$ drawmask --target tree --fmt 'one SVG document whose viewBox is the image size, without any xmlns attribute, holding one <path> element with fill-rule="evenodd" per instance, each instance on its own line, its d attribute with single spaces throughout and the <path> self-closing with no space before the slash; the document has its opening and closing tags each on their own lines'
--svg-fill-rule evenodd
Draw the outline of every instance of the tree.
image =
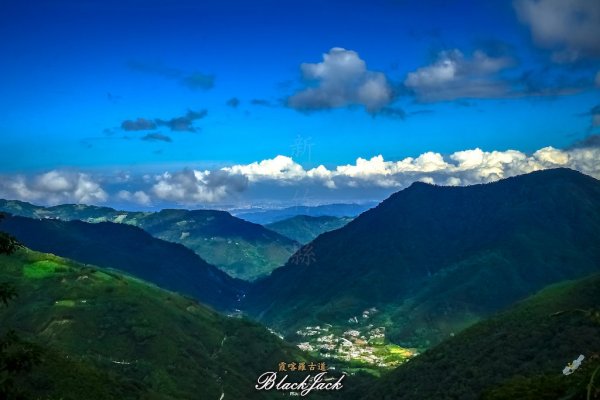
<svg viewBox="0 0 600 400">
<path fill-rule="evenodd" d="M 9 255 L 13 253 L 20 247 L 23 246 L 13 237 L 4 232 L 0 232 L 0 255 L 3 254 Z M 7 305 L 8 301 L 16 297 L 16 292 L 15 288 L 11 285 L 7 283 L 0 283 L 0 303 Z M 0 223 L 5 216 L 4 214 L 0 213 Z"/>
<path fill-rule="evenodd" d="M 15 238 L 3 232 L 0 232 L 0 254 L 4 254 L 9 255 L 15 252 L 21 245 Z M 11 284 L 5 283 L 0 282 L 0 303 L 7 305 L 9 300 L 15 298 L 17 294 L 15 289 Z M 4 214 L 0 213 L 0 223 L 5 216 Z"/>
<path fill-rule="evenodd" d="M 0 232 L 0 254 L 11 254 L 15 252 L 21 246 L 19 242 L 13 237 L 3 232 Z M 0 221 L 4 216 L 0 214 Z"/>
</svg>

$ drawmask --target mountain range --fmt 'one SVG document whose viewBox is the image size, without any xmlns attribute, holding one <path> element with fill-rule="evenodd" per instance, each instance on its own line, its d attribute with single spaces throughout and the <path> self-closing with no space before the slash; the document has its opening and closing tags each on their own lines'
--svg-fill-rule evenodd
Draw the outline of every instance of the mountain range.
<svg viewBox="0 0 600 400">
<path fill-rule="evenodd" d="M 0 200 L 0 211 L 24 217 L 43 219 L 54 218 L 64 220 L 79 220 L 92 223 L 103 222 L 121 223 L 140 227 L 158 238 L 182 244 L 196 252 L 202 258 L 234 277 L 247 280 L 252 280 L 268 274 L 275 268 L 282 265 L 300 247 L 297 242 L 264 227 L 235 217 L 225 211 L 207 210 L 182 210 L 166 209 L 159 212 L 142 212 L 120 211 L 111 208 L 76 204 L 70 204 L 48 207 L 36 206 L 25 202 L 10 200 Z"/>
<path fill-rule="evenodd" d="M 371 208 L 378 204 L 375 202 L 367 202 L 360 204 L 353 203 L 347 204 L 340 203 L 336 204 L 330 204 L 315 206 L 304 206 L 300 205 L 279 209 L 263 209 L 241 210 L 231 210 L 231 214 L 248 221 L 264 225 L 269 224 L 300 215 L 304 215 L 316 217 L 321 216 L 346 217 L 354 217 Z"/>
<path fill-rule="evenodd" d="M 412 347 L 428 347 L 554 282 L 579 277 L 600 270 L 600 181 L 566 168 L 536 172 L 487 184 L 464 187 L 441 187 L 416 182 L 408 188 L 394 194 L 374 208 L 365 212 L 340 229 L 322 234 L 297 252 L 284 266 L 253 285 L 242 306 L 262 322 L 288 333 L 306 325 L 345 322 L 372 307 L 379 309 L 379 322 L 387 324 L 389 337 L 393 342 Z"/>
<path fill-rule="evenodd" d="M 185 246 L 155 238 L 140 228 L 130 225 L 107 222 L 89 223 L 76 220 L 68 221 L 49 219 L 35 219 L 8 215 L 1 223 L 1 229 L 18 238 L 21 243 L 30 248 L 45 253 L 51 253 L 76 260 L 82 263 L 117 269 L 153 283 L 164 288 L 186 294 L 218 309 L 228 310 L 236 307 L 239 299 L 247 283 L 233 278 L 205 261 Z"/>
<path fill-rule="evenodd" d="M 43 349 L 41 362 L 25 375 L 16 377 L 18 384 L 29 392 L 29 398 L 76 400 L 87 399 L 220 399 L 280 398 L 277 392 L 255 392 L 254 387 L 257 377 L 265 371 L 276 369 L 279 362 L 306 361 L 308 356 L 257 324 L 244 319 L 226 317 L 192 299 L 156 287 L 137 278 L 91 265 L 85 265 L 57 256 L 22 249 L 12 256 L 0 255 L 0 282 L 10 282 L 15 288 L 18 296 L 5 306 L 0 304 L 0 326 L 10 328 Z M 0 352 L 0 362 L 5 355 L 4 348 Z"/>
<path fill-rule="evenodd" d="M 276 268 L 282 265 L 300 246 L 296 241 L 264 227 L 235 217 L 225 211 L 203 210 L 173 210 L 169 209 L 147 215 L 137 220 L 136 225 L 159 238 L 173 242 L 180 243 L 191 249 L 207 261 L 234 277 L 246 280 L 252 280 L 267 275 Z"/>
<path fill-rule="evenodd" d="M 263 371 L 274 370 L 280 361 L 326 359 L 350 373 L 348 391 L 318 395 L 314 398 L 373 399 L 584 399 L 592 374 L 600 370 L 600 241 L 600 181 L 566 168 L 535 172 L 487 184 L 464 187 L 441 187 L 417 182 L 349 221 L 338 218 L 295 217 L 273 225 L 283 233 L 295 237 L 280 243 L 304 243 L 282 266 L 250 283 L 232 277 L 174 239 L 187 231 L 199 237 L 262 237 L 268 229 L 218 211 L 165 210 L 155 213 L 123 213 L 103 207 L 71 205 L 43 208 L 20 202 L 2 202 L 0 209 L 26 216 L 8 215 L 0 224 L 0 230 L 14 235 L 28 248 L 0 258 L 0 283 L 14 285 L 19 296 L 0 308 L 0 326 L 14 328 L 21 336 L 45 348 L 44 362 L 18 381 L 38 398 L 124 398 L 174 399 L 185 398 L 276 398 L 284 393 L 254 391 L 255 380 Z M 580 354 L 585 355 L 584 364 L 570 376 L 560 374 L 563 368 Z M 257 323 L 239 317 L 244 314 L 285 335 L 287 343 Z M 365 360 L 382 358 L 391 352 L 390 362 L 379 369 Z M 0 336 L 0 366 L 6 356 Z M 354 351 L 370 353 L 360 359 L 350 355 Z M 171 242 L 152 235 L 167 235 Z M 290 343 L 311 351 L 306 354 Z M 219 249 L 214 243 L 203 250 Z"/>
<path fill-rule="evenodd" d="M 293 217 L 265 225 L 265 227 L 304 245 L 313 240 L 318 236 L 323 233 L 340 228 L 352 220 L 352 217 L 315 216 L 302 215 L 298 215 Z"/>
</svg>

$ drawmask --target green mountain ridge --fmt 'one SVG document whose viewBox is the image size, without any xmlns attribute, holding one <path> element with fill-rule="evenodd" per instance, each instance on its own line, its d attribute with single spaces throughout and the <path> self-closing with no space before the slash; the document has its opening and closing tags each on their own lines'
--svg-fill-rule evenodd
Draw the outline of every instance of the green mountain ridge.
<svg viewBox="0 0 600 400">
<path fill-rule="evenodd" d="M 36 206 L 29 203 L 12 200 L 0 200 L 0 211 L 23 217 L 46 219 L 79 220 L 92 223 L 105 222 L 121 223 L 140 227 L 156 237 L 168 241 L 182 244 L 191 249 L 204 259 L 234 277 L 247 280 L 251 280 L 267 275 L 274 269 L 282 265 L 300 247 L 297 242 L 257 224 L 235 217 L 225 211 L 169 209 L 153 212 L 119 211 L 111 208 L 76 204 L 68 204 L 49 207 Z"/>
<path fill-rule="evenodd" d="M 146 216 L 139 220 L 139 226 L 153 235 L 162 239 L 182 244 L 191 249 L 211 263 L 234 277 L 247 280 L 253 280 L 259 277 L 267 275 L 276 268 L 284 264 L 291 255 L 299 248 L 299 244 L 295 241 L 259 225 L 239 219 L 224 211 L 192 210 L 193 211 L 168 209 Z"/>
<path fill-rule="evenodd" d="M 545 288 L 535 295 L 484 321 L 478 323 L 399 367 L 380 380 L 363 398 L 369 400 L 418 400 L 441 399 L 527 400 L 586 399 L 587 385 L 594 370 L 600 366 L 600 274 L 579 280 L 563 282 Z M 562 375 L 563 368 L 580 354 L 585 357 L 581 367 L 569 376 Z"/>
<path fill-rule="evenodd" d="M 1 326 L 10 326 L 45 349 L 42 363 L 16 381 L 37 397 L 70 399 L 168 399 L 227 398 L 265 399 L 282 397 L 282 393 L 254 391 L 255 379 L 264 371 L 271 370 L 282 360 L 308 361 L 309 356 L 288 345 L 255 323 L 235 318 L 226 318 L 194 301 L 120 273 L 25 249 L 12 256 L 0 256 L 0 282 L 8 281 L 17 287 L 19 297 L 0 310 Z M 325 393 L 314 398 L 349 399 L 465 399 L 503 400 L 514 399 L 584 399 L 591 374 L 600 364 L 600 274 L 587 278 L 555 284 L 500 313 L 465 330 L 375 381 L 346 380 L 347 391 Z M 580 353 L 587 355 L 584 364 L 570 376 L 561 375 L 563 367 Z"/>
<path fill-rule="evenodd" d="M 558 169 L 536 172 L 488 184 L 463 187 L 440 187 L 419 183 L 397 193 L 336 231 L 324 233 L 303 248 L 284 266 L 253 285 L 242 307 L 262 321 L 288 334 L 303 326 L 326 323 L 345 323 L 373 306 L 381 311 L 374 322 L 388 327 L 387 335 L 394 342 L 406 347 L 428 347 L 551 283 L 583 276 L 600 270 L 600 181 L 572 170 Z M 310 251 L 310 263 L 293 262 L 298 256 Z"/>
<path fill-rule="evenodd" d="M 17 288 L 18 297 L 0 309 L 0 326 L 13 328 L 21 335 L 45 348 L 42 364 L 17 381 L 37 398 L 73 400 L 90 399 L 156 399 L 281 398 L 274 392 L 255 392 L 254 386 L 259 375 L 266 371 L 274 370 L 281 361 L 304 361 L 307 355 L 287 344 L 258 324 L 238 318 L 227 318 L 191 299 L 159 288 L 131 276 L 58 257 L 24 249 L 11 256 L 0 255 L 0 282 L 9 282 Z"/>
<path fill-rule="evenodd" d="M 305 244 L 313 240 L 322 233 L 338 229 L 350 222 L 354 218 L 348 217 L 320 216 L 298 215 L 286 219 L 265 225 L 265 227 L 302 244 Z"/>
<path fill-rule="evenodd" d="M 106 222 L 93 223 L 8 216 L 0 227 L 33 248 L 71 257 L 87 264 L 25 249 L 11 256 L 0 256 L 0 281 L 14 284 L 20 296 L 0 309 L 0 326 L 15 328 L 19 334 L 46 349 L 43 363 L 24 377 L 17 378 L 20 386 L 31 389 L 37 398 L 79 399 L 84 398 L 112 399 L 281 398 L 283 393 L 254 391 L 257 376 L 284 361 L 301 361 L 335 355 L 332 351 L 318 350 L 323 343 L 340 343 L 348 352 L 365 350 L 375 339 L 381 348 L 401 358 L 397 344 L 424 352 L 389 372 L 381 371 L 382 379 L 348 376 L 346 391 L 311 395 L 316 398 L 365 399 L 524 399 L 585 399 L 587 382 L 600 365 L 600 205 L 600 181 L 572 171 L 561 169 L 528 174 L 490 184 L 459 188 L 414 184 L 337 230 L 324 233 L 304 247 L 285 266 L 253 284 L 231 278 L 182 245 L 158 239 L 136 226 Z M 196 297 L 219 310 L 244 309 L 294 340 L 316 347 L 311 356 L 284 342 L 255 322 L 224 316 L 193 299 L 155 286 L 140 279 Z M 582 366 L 571 375 L 562 375 L 562 368 L 580 354 L 587 356 Z M 351 358 L 352 371 L 369 369 Z M 179 210 L 164 210 L 179 222 Z M 170 225 L 168 218 L 159 218 L 156 223 Z"/>
<path fill-rule="evenodd" d="M 239 297 L 247 286 L 246 282 L 232 278 L 215 267 L 207 263 L 191 250 L 182 245 L 158 239 L 141 229 L 131 225 L 102 222 L 93 224 L 75 220 L 69 221 L 46 219 L 41 220 L 14 216 L 9 216 L 1 222 L 0 229 L 13 235 L 26 246 L 35 250 L 70 258 L 80 262 L 118 269 L 125 272 L 154 283 L 164 288 L 189 295 L 218 309 L 232 309 L 237 307 Z"/>
</svg>

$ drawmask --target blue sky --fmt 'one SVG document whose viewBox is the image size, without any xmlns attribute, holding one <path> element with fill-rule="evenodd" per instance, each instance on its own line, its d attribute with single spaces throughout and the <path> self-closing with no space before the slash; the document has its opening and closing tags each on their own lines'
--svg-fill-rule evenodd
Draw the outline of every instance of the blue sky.
<svg viewBox="0 0 600 400">
<path fill-rule="evenodd" d="M 464 184 L 504 177 L 515 163 L 504 161 L 501 174 L 480 160 L 472 178 L 463 177 L 468 166 L 451 161 L 454 153 L 480 148 L 486 155 L 515 150 L 531 158 L 530 169 L 555 166 L 532 156 L 538 150 L 550 147 L 570 156 L 562 165 L 576 168 L 573 148 L 594 151 L 600 118 L 600 4 L 594 0 L 450 1 L 292 1 L 64 1 L 41 2 L 8 0 L 0 16 L 1 53 L 0 144 L 7 150 L 0 161 L 0 195 L 38 202 L 85 201 L 123 206 L 208 205 L 289 199 L 292 192 L 313 191 L 312 201 L 377 199 L 417 179 L 437 181 L 430 173 L 444 171 L 444 180 L 455 177 Z M 291 163 L 262 163 L 264 171 L 241 169 L 226 174 L 222 168 L 251 165 L 286 155 L 306 173 L 322 164 L 327 172 L 381 155 L 385 162 L 394 163 L 429 152 L 441 155 L 451 166 L 415 171 L 372 170 L 327 180 L 269 169 L 290 167 Z M 98 186 L 103 196 L 80 196 L 81 176 Z M 215 179 L 198 173 L 184 183 L 174 184 L 184 171 L 214 172 Z M 180 196 L 167 195 L 156 186 L 169 179 L 171 192 L 181 189 Z M 597 166 L 586 152 L 591 169 L 582 171 L 594 175 Z M 398 178 L 383 185 L 380 178 L 392 174 Z"/>
</svg>

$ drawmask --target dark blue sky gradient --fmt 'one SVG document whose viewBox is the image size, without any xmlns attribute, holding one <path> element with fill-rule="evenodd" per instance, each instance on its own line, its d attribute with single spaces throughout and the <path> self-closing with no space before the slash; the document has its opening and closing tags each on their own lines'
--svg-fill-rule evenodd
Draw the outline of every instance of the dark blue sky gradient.
<svg viewBox="0 0 600 400">
<path fill-rule="evenodd" d="M 534 43 L 529 27 L 519 21 L 512 3 L 505 1 L 249 1 L 26 1 L 4 0 L 0 17 L 0 71 L 1 145 L 12 150 L 0 161 L 0 172 L 31 172 L 63 167 L 105 169 L 135 166 L 157 171 L 167 166 L 214 166 L 251 162 L 291 153 L 290 149 L 298 135 L 312 140 L 311 158 L 302 161 L 308 168 L 320 164 L 332 166 L 382 154 L 387 161 L 432 151 L 446 154 L 466 149 L 534 151 L 545 146 L 564 147 L 590 133 L 590 119 L 584 115 L 599 102 L 593 82 L 600 63 L 592 57 L 577 63 L 563 64 L 552 62 L 552 49 Z M 356 51 L 369 70 L 383 72 L 396 91 L 390 107 L 401 108 L 408 116 L 404 120 L 366 112 L 361 106 L 302 112 L 286 106 L 286 99 L 302 88 L 300 64 L 322 62 L 322 55 L 337 46 Z M 511 57 L 513 65 L 498 72 L 494 78 L 507 81 L 521 92 L 509 98 L 459 99 L 423 103 L 403 86 L 407 74 L 434 62 L 440 52 L 458 49 L 469 59 L 478 50 L 492 57 Z M 163 125 L 152 131 L 169 137 L 172 142 L 139 140 L 149 132 L 122 131 L 121 122 L 138 118 L 166 120 L 204 109 L 208 116 L 193 122 L 197 132 L 176 132 Z M 214 86 L 205 90 L 189 88 L 179 80 L 194 73 L 214 76 Z M 561 95 L 539 96 L 532 93 L 550 88 Z M 241 102 L 236 109 L 225 104 L 233 96 Z"/>
</svg>

